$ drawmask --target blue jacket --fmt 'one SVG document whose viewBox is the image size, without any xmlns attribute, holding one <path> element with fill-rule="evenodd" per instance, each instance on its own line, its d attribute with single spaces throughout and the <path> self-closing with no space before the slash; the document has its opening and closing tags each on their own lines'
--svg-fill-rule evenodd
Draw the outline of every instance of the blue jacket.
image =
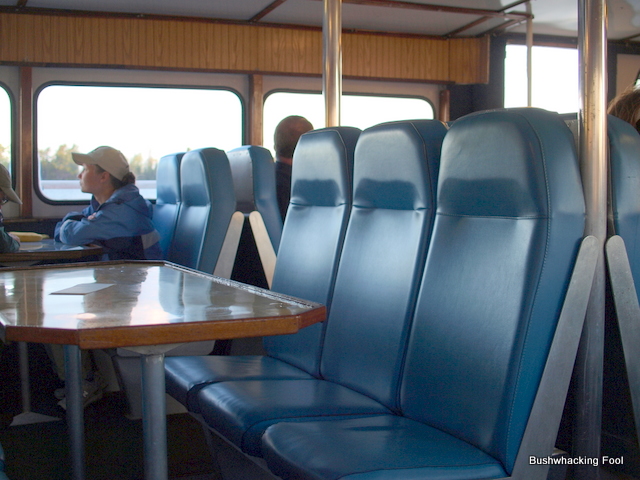
<svg viewBox="0 0 640 480">
<path fill-rule="evenodd" d="M 77 245 L 82 245 L 91 243 L 103 246 L 105 250 L 105 259 L 113 260 L 124 259 L 160 259 L 162 255 L 158 241 L 159 236 L 152 223 L 153 208 L 150 202 L 143 198 L 134 184 L 129 184 L 115 191 L 111 197 L 101 205 L 92 197 L 90 205 L 81 212 L 70 212 L 56 225 L 54 239 L 66 244 Z"/>
<path fill-rule="evenodd" d="M 4 227 L 0 225 L 0 253 L 5 253 L 14 252 L 19 250 L 20 244 L 6 232 Z"/>
</svg>

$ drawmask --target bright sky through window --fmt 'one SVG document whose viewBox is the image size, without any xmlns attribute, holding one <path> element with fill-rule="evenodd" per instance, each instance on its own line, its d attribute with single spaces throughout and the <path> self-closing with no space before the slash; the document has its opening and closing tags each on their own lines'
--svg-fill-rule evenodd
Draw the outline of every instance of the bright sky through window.
<svg viewBox="0 0 640 480">
<path fill-rule="evenodd" d="M 0 160 L 4 165 L 8 167 L 11 156 L 11 105 L 9 96 L 7 92 L 4 88 L 0 87 Z"/>
<path fill-rule="evenodd" d="M 61 145 L 77 145 L 80 151 L 85 152 L 102 145 L 110 145 L 121 150 L 128 158 L 139 153 L 146 157 L 158 158 L 167 154 L 205 147 L 214 147 L 226 150 L 240 146 L 242 142 L 242 109 L 239 97 L 230 91 L 195 89 L 88 86 L 63 86 L 55 85 L 44 88 L 37 99 L 37 149 L 56 148 Z"/>
<path fill-rule="evenodd" d="M 578 79 L 579 66 L 577 49 L 534 46 L 532 50 L 532 106 L 562 113 L 569 113 L 578 112 L 580 103 Z M 525 45 L 507 45 L 505 64 L 505 81 L 504 104 L 506 108 L 527 106 L 527 50 Z"/>
<path fill-rule="evenodd" d="M 108 145 L 123 151 L 137 177 L 137 183 L 146 198 L 155 198 L 155 170 L 157 162 L 164 155 L 206 147 L 214 147 L 225 151 L 242 145 L 243 120 L 242 105 L 239 96 L 231 91 L 214 89 L 51 85 L 43 89 L 37 97 L 37 147 L 40 164 L 40 181 L 37 186 L 46 197 L 55 200 L 68 200 L 85 199 L 89 196 L 81 193 L 77 187 L 77 166 L 72 162 L 70 152 L 74 146 L 76 151 L 88 152 L 101 145 Z"/>
<path fill-rule="evenodd" d="M 343 95 L 341 105 L 341 124 L 345 126 L 351 126 L 364 129 L 379 123 L 397 120 L 422 119 L 430 119 L 434 118 L 433 108 L 430 103 L 421 98 L 380 96 L 348 95 Z M 321 94 L 307 93 L 277 92 L 267 96 L 264 107 L 264 123 L 263 128 L 264 146 L 273 152 L 273 135 L 278 122 L 283 118 L 290 115 L 300 115 L 305 117 L 313 124 L 314 128 L 321 128 L 325 127 L 324 102 Z"/>
</svg>

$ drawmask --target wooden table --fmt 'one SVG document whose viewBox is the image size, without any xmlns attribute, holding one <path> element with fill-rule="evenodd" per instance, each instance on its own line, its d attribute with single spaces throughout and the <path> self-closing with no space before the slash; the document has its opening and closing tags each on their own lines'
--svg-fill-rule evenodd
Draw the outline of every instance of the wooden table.
<svg viewBox="0 0 640 480">
<path fill-rule="evenodd" d="M 324 306 L 267 291 L 162 262 L 129 261 L 54 265 L 0 270 L 0 281 L 5 291 L 5 303 L 0 306 L 0 331 L 8 341 L 60 344 L 65 346 L 67 413 L 70 433 L 74 479 L 84 479 L 84 436 L 80 350 L 125 347 L 141 354 L 145 467 L 145 479 L 167 480 L 167 455 L 164 353 L 182 343 L 205 340 L 239 338 L 294 333 L 304 327 L 324 320 L 326 313 Z"/>
<path fill-rule="evenodd" d="M 44 239 L 37 242 L 22 242 L 17 252 L 0 254 L 0 266 L 16 267 L 21 266 L 28 266 L 40 263 L 54 262 L 62 260 L 73 261 L 81 261 L 87 258 L 103 254 L 103 248 L 97 245 L 86 245 L 80 246 L 68 245 L 49 239 Z M 18 346 L 21 384 L 22 412 L 14 417 L 11 426 L 21 425 L 60 420 L 58 418 L 40 414 L 31 411 L 31 403 L 29 371 L 28 348 L 26 342 L 20 342 Z"/>
</svg>

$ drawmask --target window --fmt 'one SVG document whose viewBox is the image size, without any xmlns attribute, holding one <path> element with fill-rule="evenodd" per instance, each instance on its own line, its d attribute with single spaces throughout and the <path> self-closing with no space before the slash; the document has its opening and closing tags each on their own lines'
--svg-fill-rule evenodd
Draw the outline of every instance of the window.
<svg viewBox="0 0 640 480">
<path fill-rule="evenodd" d="M 577 112 L 580 106 L 579 89 L 579 75 L 578 52 L 576 48 L 563 48 L 534 46 L 532 50 L 532 106 L 560 113 L 570 113 Z M 506 108 L 527 106 L 527 48 L 523 45 L 507 45 L 505 64 L 505 90 L 504 104 Z"/>
<path fill-rule="evenodd" d="M 155 172 L 158 161 L 163 155 L 206 147 L 215 147 L 225 151 L 242 145 L 243 118 L 241 101 L 237 94 L 227 90 L 188 88 L 50 85 L 41 90 L 37 99 L 37 140 L 39 183 L 36 187 L 46 199 L 58 201 L 87 200 L 90 196 L 79 191 L 77 176 L 80 168 L 71 160 L 71 151 L 87 153 L 100 145 L 108 145 L 121 150 L 129 162 L 143 196 L 150 199 L 155 199 Z"/>
<path fill-rule="evenodd" d="M 11 130 L 11 102 L 8 92 L 0 86 L 0 163 L 6 167 L 10 172 L 12 139 Z"/>
<path fill-rule="evenodd" d="M 380 123 L 397 120 L 420 119 L 434 119 L 434 113 L 432 105 L 426 99 L 413 97 L 400 97 L 365 95 L 343 95 L 341 105 L 341 121 L 342 125 L 364 129 Z M 276 126 L 282 118 L 291 115 L 300 115 L 305 117 L 313 124 L 314 128 L 321 128 L 325 127 L 324 102 L 322 94 L 308 93 L 276 92 L 267 97 L 264 107 L 264 115 L 263 136 L 264 146 L 273 152 L 273 137 Z"/>
</svg>

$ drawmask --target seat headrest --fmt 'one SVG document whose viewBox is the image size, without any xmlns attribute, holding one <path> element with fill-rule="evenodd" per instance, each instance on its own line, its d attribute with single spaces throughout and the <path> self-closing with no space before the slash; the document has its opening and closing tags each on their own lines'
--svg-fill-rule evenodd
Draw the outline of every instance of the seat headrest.
<svg viewBox="0 0 640 480">
<path fill-rule="evenodd" d="M 292 182 L 290 203 L 300 205 L 334 206 L 350 203 L 352 190 L 353 153 L 361 130 L 351 127 L 331 127 L 308 132 L 301 136 L 294 152 L 292 172 Z"/>
<path fill-rule="evenodd" d="M 449 130 L 443 144 L 440 176 L 438 188 L 438 213 L 465 216 L 534 217 L 547 216 L 551 206 L 548 202 L 554 202 L 554 211 L 562 211 L 564 202 L 573 202 L 581 196 L 556 180 L 562 179 L 564 175 L 549 175 L 548 168 L 556 168 L 564 163 L 545 161 L 553 155 L 575 156 L 575 147 L 571 132 L 559 116 L 546 111 L 532 108 L 489 111 L 469 115 L 456 121 Z M 544 161 L 533 161 L 541 157 Z"/>
<path fill-rule="evenodd" d="M 261 195 L 270 192 L 275 196 L 275 174 L 273 157 L 268 149 L 258 146 L 243 146 L 227 152 L 232 172 L 237 205 L 237 210 L 245 213 L 249 213 L 257 209 L 256 204 Z"/>
<path fill-rule="evenodd" d="M 174 153 L 162 157 L 158 163 L 156 175 L 157 204 L 178 204 L 181 200 L 180 177 L 180 164 L 184 153 Z"/>
<path fill-rule="evenodd" d="M 216 178 L 230 178 L 230 166 L 225 152 L 215 148 L 203 148 L 187 152 L 182 159 L 180 169 L 182 200 L 184 206 L 206 206 L 216 201 L 217 197 L 222 195 L 221 202 L 227 202 L 227 192 L 214 188 Z"/>
<path fill-rule="evenodd" d="M 441 122 L 434 120 L 416 120 L 380 124 L 364 130 L 356 146 L 354 172 L 354 207 L 400 209 L 410 210 L 433 207 L 442 142 L 447 129 Z"/>
</svg>

